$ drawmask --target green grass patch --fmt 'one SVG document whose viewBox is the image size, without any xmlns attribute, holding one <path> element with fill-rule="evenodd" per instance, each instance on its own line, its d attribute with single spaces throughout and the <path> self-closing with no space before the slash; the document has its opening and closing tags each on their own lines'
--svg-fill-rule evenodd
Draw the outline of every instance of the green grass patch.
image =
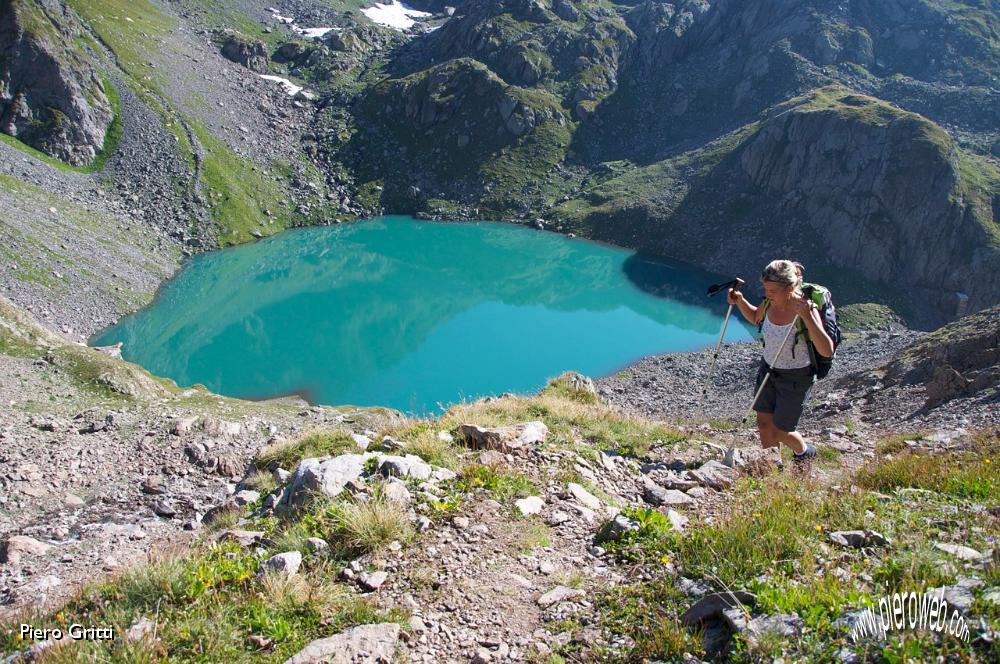
<svg viewBox="0 0 1000 664">
<path fill-rule="evenodd" d="M 960 450 L 950 450 L 946 452 L 930 452 L 924 449 L 902 451 L 898 456 L 860 469 L 857 476 L 858 485 L 879 491 L 886 492 L 901 488 L 913 488 L 929 490 L 961 498 L 980 500 L 995 500 L 1000 494 L 1000 474 L 997 467 L 1000 462 L 1000 434 L 982 434 L 973 446 Z"/>
<path fill-rule="evenodd" d="M 838 320 L 844 331 L 874 330 L 883 330 L 889 328 L 892 324 L 900 321 L 900 317 L 888 305 L 879 303 L 851 303 L 837 308 Z"/>
<path fill-rule="evenodd" d="M 255 232 L 261 235 L 270 235 L 283 229 L 288 222 L 290 211 L 283 189 L 277 182 L 254 171 L 250 164 L 239 157 L 221 140 L 217 138 L 197 122 L 190 121 L 198 141 L 206 150 L 202 163 L 202 181 L 212 191 L 209 204 L 221 246 L 232 245 L 252 240 Z M 286 201 L 284 207 L 280 202 L 284 197 Z M 270 219 L 265 211 L 272 212 Z"/>
<path fill-rule="evenodd" d="M 103 642 L 70 642 L 47 651 L 45 662 L 118 661 L 283 662 L 310 641 L 358 624 L 402 620 L 401 614 L 381 610 L 334 581 L 334 569 L 320 565 L 307 566 L 304 572 L 289 580 L 257 575 L 259 557 L 233 544 L 202 546 L 184 557 L 172 557 L 125 572 L 122 576 L 90 585 L 57 612 L 34 616 L 28 620 L 38 627 L 63 627 L 73 623 L 114 627 L 117 639 Z M 155 621 L 157 642 L 126 643 L 122 637 L 132 623 L 144 617 Z M 26 646 L 15 637 L 20 619 L 0 626 L 0 649 L 9 652 Z M 249 638 L 253 635 L 271 640 L 270 648 L 262 650 Z"/>
<path fill-rule="evenodd" d="M 317 457 L 332 456 L 350 452 L 360 453 L 358 446 L 348 432 L 337 430 L 315 430 L 296 439 L 281 441 L 273 444 L 260 451 L 255 458 L 255 463 L 259 468 L 271 470 L 278 468 L 292 470 L 304 459 Z"/>
<path fill-rule="evenodd" d="M 354 557 L 379 550 L 394 540 L 404 544 L 412 539 L 414 532 L 405 508 L 386 498 L 376 487 L 366 501 L 360 501 L 317 498 L 307 509 L 301 520 L 303 531 L 327 541 L 333 555 L 343 558 Z"/>
<path fill-rule="evenodd" d="M 456 481 L 456 488 L 461 491 L 468 492 L 480 489 L 484 489 L 494 496 L 499 502 L 506 504 L 516 499 L 539 494 L 539 488 L 531 479 L 522 474 L 511 472 L 507 470 L 478 464 L 470 464 L 461 470 Z"/>
</svg>

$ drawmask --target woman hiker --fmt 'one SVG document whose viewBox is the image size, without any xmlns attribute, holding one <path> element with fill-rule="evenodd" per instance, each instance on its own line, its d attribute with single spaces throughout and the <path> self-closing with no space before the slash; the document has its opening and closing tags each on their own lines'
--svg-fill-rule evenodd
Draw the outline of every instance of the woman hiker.
<svg viewBox="0 0 1000 664">
<path fill-rule="evenodd" d="M 727 296 L 728 303 L 737 305 L 744 318 L 754 325 L 762 324 L 764 343 L 762 360 L 756 376 L 755 391 L 759 388 L 768 368 L 772 367 L 772 374 L 752 407 L 757 413 L 757 426 L 763 448 L 778 447 L 780 463 L 780 443 L 792 449 L 795 461 L 815 457 L 816 451 L 796 430 L 806 395 L 814 380 L 811 359 L 805 335 L 792 332 L 782 349 L 781 346 L 797 314 L 803 321 L 816 351 L 826 357 L 833 356 L 834 346 L 822 323 L 816 305 L 801 293 L 802 265 L 788 260 L 775 260 L 768 264 L 761 275 L 767 305 L 752 306 L 741 292 L 730 289 Z"/>
</svg>

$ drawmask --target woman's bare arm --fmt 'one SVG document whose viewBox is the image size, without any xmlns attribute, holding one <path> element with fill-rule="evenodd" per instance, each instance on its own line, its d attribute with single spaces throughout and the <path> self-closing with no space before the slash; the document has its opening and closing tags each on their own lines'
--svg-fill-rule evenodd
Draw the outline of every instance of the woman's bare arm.
<svg viewBox="0 0 1000 664">
<path fill-rule="evenodd" d="M 748 322 L 755 324 L 759 323 L 758 317 L 763 309 L 763 306 L 754 306 L 749 303 L 742 292 L 730 289 L 727 294 L 727 300 L 729 304 L 735 304 Z"/>
</svg>

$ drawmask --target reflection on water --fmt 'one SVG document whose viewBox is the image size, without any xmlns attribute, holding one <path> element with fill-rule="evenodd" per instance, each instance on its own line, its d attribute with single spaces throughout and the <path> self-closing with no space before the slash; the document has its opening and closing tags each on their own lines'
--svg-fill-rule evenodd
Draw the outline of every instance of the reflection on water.
<svg viewBox="0 0 1000 664">
<path fill-rule="evenodd" d="M 541 387 L 546 379 L 569 369 L 600 376 L 649 353 L 698 348 L 716 341 L 726 303 L 706 299 L 703 292 L 714 276 L 638 257 L 627 251 L 506 224 L 422 222 L 403 217 L 384 217 L 355 224 L 294 230 L 254 244 L 198 256 L 161 288 L 155 303 L 94 338 L 94 344 L 124 343 L 123 356 L 184 386 L 200 382 L 216 392 L 238 397 L 261 398 L 290 393 L 307 394 L 314 403 L 384 405 L 420 413 L 466 398 L 505 391 L 528 391 Z M 747 328 L 730 325 L 729 339 L 749 339 Z"/>
</svg>

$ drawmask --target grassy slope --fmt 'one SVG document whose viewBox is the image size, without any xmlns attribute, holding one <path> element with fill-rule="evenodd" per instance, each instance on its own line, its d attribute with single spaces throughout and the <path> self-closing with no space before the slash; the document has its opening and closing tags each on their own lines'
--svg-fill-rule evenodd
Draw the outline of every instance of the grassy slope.
<svg viewBox="0 0 1000 664">
<path fill-rule="evenodd" d="M 155 240 L 144 228 L 123 225 L 117 219 L 88 209 L 76 203 L 10 176 L 0 175 L 0 200 L 10 197 L 10 201 L 0 212 L 0 229 L 8 239 L 0 248 L 0 255 L 16 279 L 58 292 L 66 291 L 75 276 L 84 277 L 104 295 L 114 302 L 119 313 L 129 313 L 150 302 L 154 291 L 122 283 L 87 250 L 91 243 L 98 243 L 114 254 L 116 263 L 122 267 L 132 266 L 163 278 L 169 275 L 168 263 L 179 259 L 179 252 L 170 247 L 156 247 Z M 68 237 L 77 237 L 77 243 L 71 247 L 65 244 Z M 35 219 L 34 223 L 24 225 L 23 218 Z"/>
<path fill-rule="evenodd" d="M 176 136 L 179 149 L 191 160 L 194 150 L 184 124 L 189 125 L 202 150 L 202 184 L 208 194 L 211 213 L 216 226 L 218 240 L 221 245 L 235 244 L 251 240 L 253 231 L 266 235 L 276 232 L 290 223 L 291 213 L 289 204 L 282 205 L 278 202 L 285 197 L 280 183 L 255 171 L 251 164 L 240 158 L 221 140 L 213 136 L 193 118 L 183 116 L 175 101 L 166 100 L 161 72 L 150 65 L 152 50 L 168 38 L 176 23 L 147 0 L 71 0 L 70 5 L 113 51 L 128 77 L 131 88 L 160 114 L 166 127 Z M 274 213 L 273 223 L 267 223 L 266 208 Z"/>
<path fill-rule="evenodd" d="M 626 652 L 596 652 L 608 661 L 675 660 L 685 652 L 700 653 L 697 635 L 681 627 L 677 618 L 691 602 L 675 585 L 678 572 L 716 589 L 741 588 L 757 593 L 754 615 L 795 612 L 805 621 L 802 639 L 736 643 L 737 661 L 768 661 L 779 655 L 803 661 L 827 661 L 850 641 L 831 623 L 846 611 L 861 608 L 887 588 L 903 590 L 950 584 L 965 573 L 932 547 L 934 541 L 956 541 L 982 549 L 989 545 L 990 515 L 974 507 L 994 500 L 1000 489 L 992 464 L 1000 463 L 1000 438 L 984 433 L 973 446 L 940 454 L 901 452 L 903 435 L 881 442 L 878 462 L 830 483 L 787 476 L 748 476 L 738 482 L 723 514 L 711 521 L 695 521 L 684 535 L 672 530 L 660 512 L 628 507 L 625 512 L 643 525 L 629 537 L 605 546 L 630 569 L 649 572 L 651 581 L 636 581 L 597 597 L 601 627 L 631 639 Z M 345 497 L 314 502 L 294 516 L 253 518 L 244 527 L 263 530 L 272 542 L 261 555 L 229 545 L 203 543 L 188 553 L 179 552 L 111 581 L 96 582 L 60 610 L 34 617 L 35 625 L 54 626 L 80 621 L 126 627 L 140 617 L 158 615 L 160 644 L 147 652 L 151 662 L 166 656 L 173 661 L 283 661 L 309 640 L 361 622 L 405 619 L 405 613 L 380 611 L 336 580 L 338 570 L 360 553 L 379 551 L 393 540 L 419 547 L 406 516 L 376 491 L 373 501 L 355 504 Z M 592 461 L 601 449 L 644 455 L 653 447 L 687 445 L 685 435 L 663 424 L 620 417 L 592 396 L 575 392 L 558 380 L 537 396 L 504 398 L 455 406 L 437 421 L 420 421 L 378 432 L 406 442 L 408 451 L 460 471 L 433 508 L 432 519 L 445 518 L 481 489 L 508 506 L 548 481 L 580 481 L 570 466 L 557 470 L 558 478 L 478 466 L 467 451 L 438 437 L 437 432 L 471 420 L 486 426 L 541 418 L 552 430 L 546 446 L 551 451 L 569 449 Z M 998 655 L 990 644 L 936 643 L 930 635 L 904 632 L 884 646 L 864 646 L 877 662 L 941 651 L 976 660 Z M 291 468 L 304 456 L 347 452 L 353 444 L 343 432 L 329 428 L 261 453 L 257 466 Z M 262 557 L 293 549 L 311 553 L 306 537 L 322 537 L 332 545 L 326 554 L 314 558 L 304 554 L 304 572 L 290 582 L 255 575 Z M 875 529 L 893 540 L 890 546 L 859 550 L 835 548 L 826 541 L 830 531 L 855 528 Z M 119 641 L 113 644 L 78 644 L 59 650 L 51 661 L 74 661 L 81 656 L 126 659 L 140 650 Z M 997 625 L 1000 608 L 981 599 L 980 588 L 974 609 Z M 269 472 L 260 472 L 249 481 L 265 494 L 277 487 Z M 573 641 L 549 662 L 574 661 L 582 644 Z M 551 632 L 576 632 L 584 627 L 571 618 L 548 625 Z M 1000 583 L 1000 569 L 995 564 L 979 574 L 989 587 Z M 0 648 L 11 649 L 18 645 L 10 627 L 0 630 Z M 260 653 L 250 635 L 269 638 L 270 649 Z M 230 528 L 237 514 L 214 525 Z"/>
</svg>

